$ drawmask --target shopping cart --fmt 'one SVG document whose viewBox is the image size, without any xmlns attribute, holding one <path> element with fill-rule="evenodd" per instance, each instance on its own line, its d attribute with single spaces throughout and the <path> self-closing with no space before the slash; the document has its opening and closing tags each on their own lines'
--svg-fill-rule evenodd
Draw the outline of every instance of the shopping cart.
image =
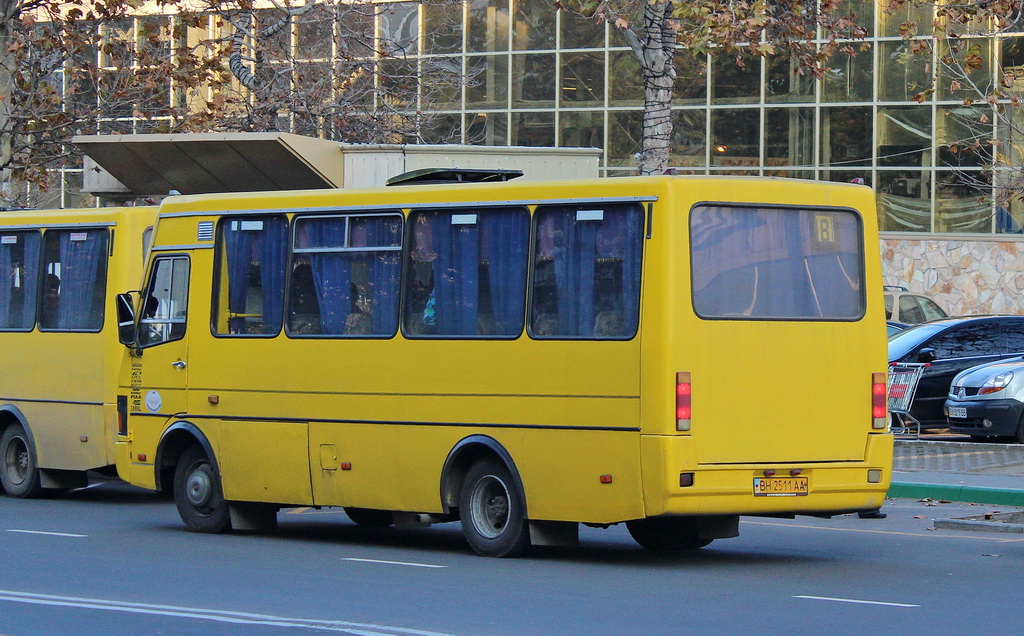
<svg viewBox="0 0 1024 636">
<path fill-rule="evenodd" d="M 920 421 L 910 415 L 910 411 L 918 384 L 924 369 L 930 365 L 927 363 L 892 363 L 889 368 L 888 379 L 888 411 L 892 414 L 891 430 L 895 435 L 910 435 L 913 429 L 915 436 L 920 436 Z"/>
</svg>

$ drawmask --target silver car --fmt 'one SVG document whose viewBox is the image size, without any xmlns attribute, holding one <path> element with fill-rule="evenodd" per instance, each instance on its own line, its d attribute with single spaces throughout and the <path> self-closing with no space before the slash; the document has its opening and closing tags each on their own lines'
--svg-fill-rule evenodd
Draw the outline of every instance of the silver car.
<svg viewBox="0 0 1024 636">
<path fill-rule="evenodd" d="M 1024 422 L 1021 417 L 1024 412 L 1024 358 L 1018 357 L 973 367 L 958 373 L 952 381 L 949 394 L 944 404 L 944 412 L 948 420 L 950 432 L 969 435 L 973 438 L 1009 438 L 1018 443 L 1024 443 Z"/>
</svg>

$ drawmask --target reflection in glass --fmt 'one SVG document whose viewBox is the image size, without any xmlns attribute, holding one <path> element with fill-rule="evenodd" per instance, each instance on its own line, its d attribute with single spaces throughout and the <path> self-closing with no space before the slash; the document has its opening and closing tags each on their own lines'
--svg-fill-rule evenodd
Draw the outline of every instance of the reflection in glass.
<svg viewBox="0 0 1024 636">
<path fill-rule="evenodd" d="M 711 111 L 711 166 L 748 167 L 760 166 L 760 134 L 759 113 L 758 109 L 724 109 Z"/>
<path fill-rule="evenodd" d="M 783 109 L 768 109 L 765 113 L 765 166 L 802 166 L 813 165 L 814 157 L 814 112 L 812 108 L 787 108 Z"/>
<path fill-rule="evenodd" d="M 554 107 L 555 85 L 555 54 L 550 54 L 513 55 L 513 107 Z"/>
<path fill-rule="evenodd" d="M 564 104 L 575 106 L 602 105 L 604 101 L 604 52 L 594 53 L 561 53 L 561 99 Z"/>
<path fill-rule="evenodd" d="M 605 43 L 605 23 L 598 24 L 592 19 L 582 17 L 562 10 L 559 14 L 561 25 L 561 41 L 560 45 L 562 49 L 592 48 L 603 47 Z"/>
<path fill-rule="evenodd" d="M 550 0 L 516 0 L 515 5 L 515 11 L 513 37 L 513 49 L 518 51 L 533 50 L 546 50 L 555 48 L 555 26 L 556 14 Z"/>
<path fill-rule="evenodd" d="M 992 160 L 992 140 L 995 132 L 990 109 L 986 107 L 953 106 L 937 108 L 936 120 L 937 165 L 947 167 L 980 167 L 990 164 Z"/>
<path fill-rule="evenodd" d="M 467 108 L 507 108 L 508 98 L 508 55 L 498 55 L 494 56 L 467 57 L 468 70 L 466 97 L 467 101 Z"/>
<path fill-rule="evenodd" d="M 743 67 L 738 64 L 733 56 L 727 55 L 712 56 L 712 75 L 711 80 L 713 104 L 755 103 L 759 100 L 761 79 L 760 69 L 761 65 L 760 59 L 745 59 Z"/>
<path fill-rule="evenodd" d="M 943 40 L 939 45 L 938 81 L 936 86 L 938 99 L 963 101 L 967 99 L 980 102 L 993 88 L 992 65 L 994 53 L 994 39 L 971 39 Z"/>
<path fill-rule="evenodd" d="M 814 80 L 812 75 L 806 72 L 801 75 L 797 63 L 788 55 L 777 55 L 766 58 L 766 65 L 765 100 L 770 103 L 814 102 Z"/>
<path fill-rule="evenodd" d="M 820 165 L 825 166 L 845 166 L 870 165 L 873 148 L 872 119 L 872 111 L 870 107 L 827 107 L 821 109 L 821 148 Z"/>
<path fill-rule="evenodd" d="M 609 90 L 610 94 L 609 105 L 616 106 L 638 106 L 643 104 L 644 89 L 641 70 L 635 55 L 630 51 L 609 51 L 609 77 L 615 81 L 609 81 Z"/>
<path fill-rule="evenodd" d="M 642 150 L 642 113 L 638 111 L 609 111 L 608 116 L 608 166 L 636 168 L 636 161 L 634 155 Z"/>
<path fill-rule="evenodd" d="M 555 131 L 554 127 L 555 117 L 553 112 L 512 112 L 512 145 L 521 146 L 555 146 Z"/>
<path fill-rule="evenodd" d="M 508 116 L 504 113 L 482 113 L 466 114 L 466 143 L 477 145 L 508 145 Z"/>
<path fill-rule="evenodd" d="M 908 41 L 880 42 L 879 81 L 879 99 L 883 101 L 899 101 L 912 100 L 933 86 L 931 71 L 931 51 L 927 48 L 923 51 L 915 53 L 911 50 Z"/>
<path fill-rule="evenodd" d="M 933 17 L 934 7 L 932 3 L 920 3 L 908 1 L 893 9 L 879 7 L 878 18 L 881 36 L 902 36 L 902 29 L 907 28 L 914 34 L 922 34 L 927 32 Z"/>
<path fill-rule="evenodd" d="M 508 0 L 471 0 L 469 4 L 468 51 L 473 52 L 485 52 L 504 51 L 508 50 L 509 7 Z"/>
<path fill-rule="evenodd" d="M 891 107 L 879 108 L 877 117 L 878 149 L 878 165 L 890 167 L 904 166 L 917 167 L 932 165 L 931 150 L 933 146 L 932 127 L 932 112 L 930 106 L 910 106 L 908 107 Z"/>
<path fill-rule="evenodd" d="M 859 50 L 855 56 L 841 51 L 835 54 L 828 62 L 828 69 L 824 74 L 822 89 L 822 101 L 833 102 L 871 101 L 873 90 L 873 52 L 869 50 L 863 51 Z"/>
<path fill-rule="evenodd" d="M 1004 226 L 995 231 L 1008 230 L 1012 232 L 1016 223 L 1005 215 L 993 217 L 993 202 L 990 186 L 986 174 L 980 171 L 936 171 L 936 192 L 935 231 L 957 233 L 993 233 L 993 219 Z"/>
<path fill-rule="evenodd" d="M 678 49 L 674 58 L 676 77 L 673 87 L 673 104 L 677 105 L 694 104 L 706 104 L 708 75 L 707 70 L 707 57 L 703 55 L 697 56 L 684 49 Z M 617 83 L 619 77 L 612 75 Z"/>
<path fill-rule="evenodd" d="M 560 114 L 559 137 L 559 145 L 567 147 L 583 147 L 604 148 L 604 114 L 600 111 L 565 111 Z"/>
<path fill-rule="evenodd" d="M 705 121 L 707 112 L 704 108 L 694 110 L 673 110 L 673 142 L 671 150 L 670 165 L 674 167 L 681 166 L 704 166 L 706 161 L 706 141 L 707 137 Z"/>
<path fill-rule="evenodd" d="M 931 232 L 931 205 L 930 186 L 931 172 L 926 170 L 899 170 L 897 171 L 879 171 L 877 177 L 877 200 L 879 220 L 879 229 L 883 231 L 912 232 Z"/>
</svg>

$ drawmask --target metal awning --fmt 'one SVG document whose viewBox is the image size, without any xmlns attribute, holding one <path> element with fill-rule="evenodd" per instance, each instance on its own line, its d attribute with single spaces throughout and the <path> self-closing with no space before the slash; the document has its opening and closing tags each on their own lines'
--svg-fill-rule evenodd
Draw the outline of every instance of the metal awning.
<svg viewBox="0 0 1024 636">
<path fill-rule="evenodd" d="M 192 134 L 92 135 L 73 137 L 72 142 L 131 192 L 140 195 L 158 195 L 176 191 L 182 194 L 330 188 L 343 187 L 344 168 L 341 143 L 285 133 L 231 133 L 217 134 Z"/>
</svg>

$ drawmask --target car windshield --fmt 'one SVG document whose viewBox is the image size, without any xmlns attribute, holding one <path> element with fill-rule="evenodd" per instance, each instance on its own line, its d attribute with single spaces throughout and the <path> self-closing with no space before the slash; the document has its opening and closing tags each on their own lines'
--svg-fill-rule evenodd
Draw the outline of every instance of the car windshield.
<svg viewBox="0 0 1024 636">
<path fill-rule="evenodd" d="M 920 324 L 901 331 L 890 337 L 888 341 L 888 357 L 890 361 L 901 359 L 920 344 L 934 335 L 940 332 L 949 325 L 943 324 Z"/>
</svg>

